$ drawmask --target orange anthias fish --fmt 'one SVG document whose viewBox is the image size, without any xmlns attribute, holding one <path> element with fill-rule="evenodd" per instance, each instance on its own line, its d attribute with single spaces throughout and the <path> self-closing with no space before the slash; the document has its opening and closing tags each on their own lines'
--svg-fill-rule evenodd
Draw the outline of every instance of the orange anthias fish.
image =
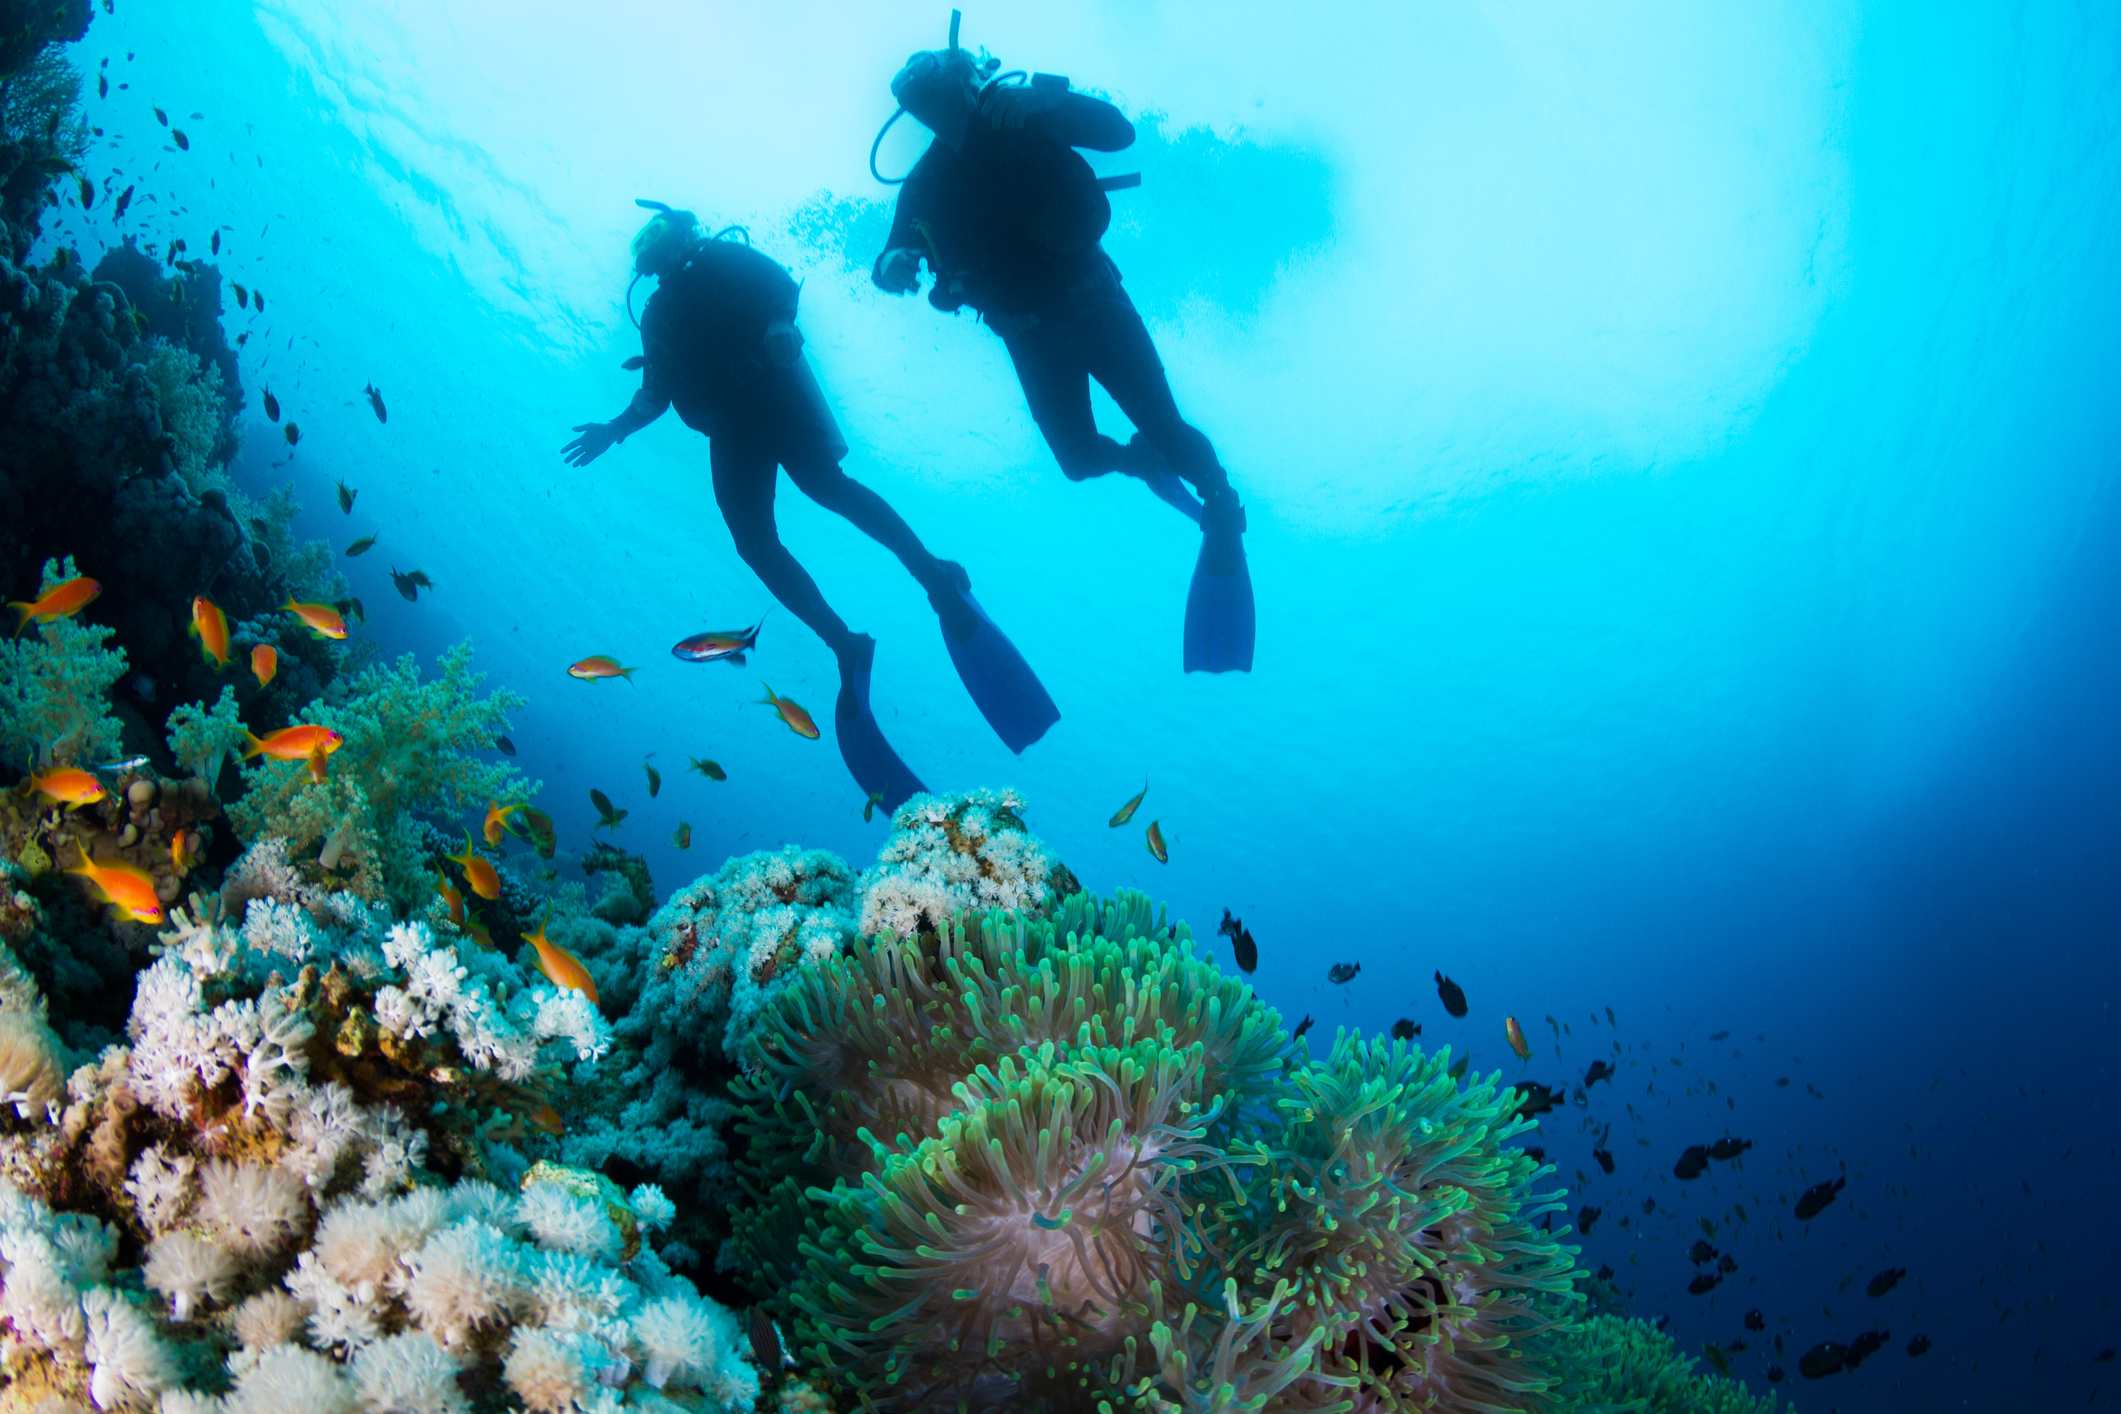
<svg viewBox="0 0 2121 1414">
<path fill-rule="evenodd" d="M 632 667 L 623 667 L 612 657 L 605 655 L 593 655 L 571 665 L 567 670 L 568 675 L 579 680 L 592 681 L 622 676 L 630 682 L 631 676 L 637 669 Z"/>
<path fill-rule="evenodd" d="M 1145 839 L 1148 850 L 1158 863 L 1168 863 L 1168 854 L 1166 844 L 1160 828 L 1160 821 L 1152 821 L 1147 828 Z"/>
<path fill-rule="evenodd" d="M 673 656 L 692 662 L 727 662 L 736 666 L 743 666 L 747 652 L 754 648 L 763 620 L 748 629 L 704 631 L 679 641 L 672 649 Z"/>
<path fill-rule="evenodd" d="M 821 732 L 808 712 L 792 700 L 775 694 L 769 685 L 763 684 L 766 694 L 761 703 L 773 707 L 782 721 L 796 734 L 807 739 L 815 740 L 820 738 Z"/>
<path fill-rule="evenodd" d="M 81 864 L 65 872 L 88 879 L 106 902 L 119 909 L 135 922 L 159 923 L 165 920 L 165 909 L 156 893 L 153 878 L 143 871 L 127 865 L 98 866 L 88 854 L 85 847 L 81 847 Z"/>
<path fill-rule="evenodd" d="M 225 668 L 230 658 L 230 636 L 228 623 L 225 613 L 207 597 L 201 595 L 194 598 L 191 605 L 191 621 L 189 633 L 199 640 L 204 656 L 219 670 Z"/>
<path fill-rule="evenodd" d="M 535 932 L 524 936 L 524 940 L 534 948 L 540 969 L 556 986 L 575 990 L 587 996 L 593 1004 L 598 1002 L 598 994 L 593 980 L 584 966 L 571 952 L 545 937 L 549 914 Z"/>
<path fill-rule="evenodd" d="M 246 732 L 246 745 L 243 754 L 245 760 L 262 755 L 278 760 L 299 761 L 307 760 L 320 749 L 326 754 L 337 751 L 344 741 L 343 734 L 322 725 L 297 725 L 281 729 L 262 739 Z"/>
<path fill-rule="evenodd" d="M 188 870 L 193 837 L 192 832 L 179 827 L 172 835 L 170 845 L 170 857 L 173 869 L 181 878 Z"/>
<path fill-rule="evenodd" d="M 14 609 L 19 616 L 15 632 L 17 636 L 32 622 L 42 623 L 72 616 L 100 595 L 101 584 L 89 577 L 76 577 L 57 585 L 33 601 L 10 601 L 8 607 Z"/>
<path fill-rule="evenodd" d="M 343 617 L 331 605 L 296 601 L 291 598 L 281 607 L 293 614 L 320 637 L 341 641 L 347 637 L 347 630 Z"/>
<path fill-rule="evenodd" d="M 1530 1049 L 1519 1024 L 1515 1016 L 1506 1016 L 1505 1021 L 1506 1038 L 1511 1049 L 1521 1060 L 1529 1060 Z"/>
<path fill-rule="evenodd" d="M 28 777 L 28 784 L 38 793 L 71 809 L 101 801 L 109 794 L 100 781 L 88 771 L 73 767 L 61 767 Z"/>
<path fill-rule="evenodd" d="M 500 882 L 497 872 L 491 863 L 475 853 L 473 839 L 467 831 L 465 848 L 460 855 L 444 856 L 448 860 L 459 865 L 472 892 L 482 899 L 493 900 L 499 896 Z"/>
<path fill-rule="evenodd" d="M 438 872 L 437 876 L 438 890 L 448 909 L 449 920 L 454 925 L 461 928 L 465 922 L 465 902 L 463 896 L 448 880 L 445 875 Z"/>
<path fill-rule="evenodd" d="M 260 688 L 268 686 L 277 674 L 277 649 L 271 644 L 257 644 L 252 650 L 250 657 L 250 666 Z"/>
<path fill-rule="evenodd" d="M 329 749 L 324 742 L 320 741 L 311 748 L 306 760 L 309 777 L 313 784 L 323 784 L 327 777 L 327 760 Z"/>
<path fill-rule="evenodd" d="M 507 818 L 523 808 L 521 803 L 503 806 L 496 802 L 490 805 L 483 822 L 483 835 L 490 846 L 499 847 L 507 830 Z"/>
</svg>

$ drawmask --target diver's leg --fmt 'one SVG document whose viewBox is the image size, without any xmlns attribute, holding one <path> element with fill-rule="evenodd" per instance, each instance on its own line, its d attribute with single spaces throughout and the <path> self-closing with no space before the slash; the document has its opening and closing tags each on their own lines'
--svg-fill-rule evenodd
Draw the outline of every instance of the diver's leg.
<svg viewBox="0 0 2121 1414">
<path fill-rule="evenodd" d="M 714 494 L 739 555 L 776 599 L 817 634 L 837 656 L 844 657 L 858 638 L 830 607 L 815 582 L 779 539 L 773 511 L 777 467 L 772 455 L 755 442 L 723 434 L 712 438 L 710 454 Z"/>
<path fill-rule="evenodd" d="M 1127 452 L 1113 439 L 1100 433 L 1095 424 L 1089 389 L 1090 369 L 1066 324 L 1043 323 L 1004 340 L 1033 416 L 1067 478 L 1079 481 L 1123 469 Z"/>
<path fill-rule="evenodd" d="M 1206 436 L 1181 417 L 1162 364 L 1146 326 L 1122 286 L 1115 285 L 1087 302 L 1079 315 L 1086 360 L 1093 374 L 1139 431 L 1124 451 L 1126 468 L 1140 475 L 1156 468 L 1145 463 L 1157 462 L 1189 481 L 1205 503 L 1230 488 L 1228 477 Z"/>
<path fill-rule="evenodd" d="M 839 515 L 897 556 L 919 583 L 932 589 L 943 575 L 945 563 L 929 552 L 909 525 L 878 493 L 847 475 L 836 461 L 827 460 L 821 455 L 794 455 L 784 465 L 795 486 L 820 506 Z"/>
</svg>

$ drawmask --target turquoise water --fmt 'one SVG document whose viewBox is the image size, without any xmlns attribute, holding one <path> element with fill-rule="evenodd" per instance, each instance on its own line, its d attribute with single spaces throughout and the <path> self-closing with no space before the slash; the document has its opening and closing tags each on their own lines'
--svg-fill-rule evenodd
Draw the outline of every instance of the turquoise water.
<svg viewBox="0 0 2121 1414">
<path fill-rule="evenodd" d="M 591 786 L 634 811 L 623 834 L 666 890 L 729 854 L 795 839 L 863 860 L 881 839 L 830 743 L 798 740 L 756 704 L 760 678 L 829 719 L 832 657 L 778 610 L 748 671 L 675 662 L 673 640 L 758 619 L 769 600 L 733 554 L 706 487 L 706 444 L 669 417 L 585 471 L 559 462 L 569 427 L 625 405 L 627 243 L 650 196 L 737 223 L 801 278 L 808 349 L 854 450 L 846 462 L 973 580 L 1062 706 L 1062 724 L 1019 759 L 995 743 L 955 680 L 925 598 L 885 552 L 783 488 L 782 533 L 848 619 L 881 640 L 874 700 L 885 732 L 932 788 L 1013 783 L 1039 832 L 1093 886 L 1146 888 L 1205 933 L 1226 906 L 1260 939 L 1259 986 L 1284 1012 L 1373 1029 L 1405 1014 L 1509 1076 L 1572 1081 L 1609 1043 L 1585 1018 L 1615 1008 L 1623 1070 L 1542 1136 L 1573 1193 L 1607 1213 L 1584 1249 L 1691 1346 L 1734 1338 L 1748 1307 L 1767 1312 L 1802 1408 L 2074 1407 L 2112 1387 L 2114 1238 L 2094 1200 L 2115 1158 L 2111 1002 L 2121 921 L 2121 754 L 2115 747 L 2117 224 L 2120 21 L 2112 7 L 1789 6 L 1746 16 L 1689 5 L 1351 12 L 1326 25 L 1266 7 L 973 10 L 966 40 L 1111 94 L 1141 128 L 1107 245 L 1157 338 L 1183 408 L 1214 440 L 1248 504 L 1261 648 L 1250 676 L 1182 676 L 1178 636 L 1195 534 L 1130 482 L 1067 483 L 1037 438 L 992 334 L 869 286 L 890 200 L 863 161 L 903 54 L 941 41 L 942 13 L 833 7 L 117 5 L 81 47 L 131 83 L 97 108 L 99 160 L 154 173 L 150 238 L 228 226 L 224 271 L 270 295 L 245 353 L 244 482 L 296 486 L 308 534 L 381 541 L 347 568 L 376 642 L 425 655 L 469 637 L 485 672 L 530 697 L 513 737 L 565 834 L 589 830 Z M 1859 1371 L 1813 1386 L 1793 1373 L 1803 1348 L 1876 1326 L 1895 1339 Z M 1670 1160 L 1728 1129 L 1756 1143 L 1743 1168 L 1676 1185 Z M 1702 1215 L 1742 1268 L 1706 1297 L 1685 1292 Z M 1797 1225 L 1787 1204 L 1845 1160 L 1851 1187 L 1827 1217 Z M 642 668 L 634 684 L 572 682 L 566 664 L 606 651 Z M 1464 1023 L 1445 1019 L 1427 979 L 1440 966 L 1474 999 Z M 190 153 L 168 149 L 147 105 L 192 112 Z M 268 385 L 305 433 L 291 454 L 257 406 Z M 74 212 L 48 228 L 90 252 L 114 230 Z M 1584 1125 L 1612 1123 L 1615 1176 L 1591 1169 Z M 433 576 L 417 605 L 391 593 L 391 566 Z M 1501 1014 L 1528 1020 L 1529 1065 L 1504 1050 Z M 920 141 L 903 122 L 880 157 L 902 172 Z M 1862 1283 L 1887 1264 L 1911 1276 L 1878 1302 Z M 1147 779 L 1136 829 L 1103 823 Z M 726 785 L 683 774 L 686 755 L 719 759 Z M 1158 819 L 1170 863 L 1150 859 L 1137 826 Z M 1752 1381 L 1772 1362 L 1759 1344 L 1731 1360 Z M 650 802 L 640 763 L 652 751 L 668 783 Z M 362 488 L 352 516 L 330 502 L 337 479 Z M 1572 1021 L 1558 1058 L 1544 1014 Z"/>
</svg>

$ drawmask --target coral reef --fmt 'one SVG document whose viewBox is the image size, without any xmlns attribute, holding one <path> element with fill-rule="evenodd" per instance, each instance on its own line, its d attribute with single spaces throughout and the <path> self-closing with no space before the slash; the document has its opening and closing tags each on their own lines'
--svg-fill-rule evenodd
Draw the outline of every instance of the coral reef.
<svg viewBox="0 0 2121 1414">
<path fill-rule="evenodd" d="M 110 692 L 127 671 L 125 651 L 108 646 L 113 630 L 67 617 L 42 624 L 0 643 L 0 761 L 25 771 L 51 765 L 90 764 L 115 757 L 121 748 L 121 725 L 109 711 Z M 46 563 L 33 599 L 77 575 L 71 559 Z"/>
<path fill-rule="evenodd" d="M 769 1004 L 738 1083 L 743 1191 L 731 1256 L 758 1295 L 785 1316 L 803 1356 L 864 1406 L 1080 1409 L 1101 1398 L 1158 1408 L 1395 1408 L 1462 1399 L 1468 1407 L 1517 1408 L 1551 1386 L 1533 1339 L 1551 1323 L 1534 1301 L 1569 1299 L 1570 1254 L 1533 1224 L 1558 1204 L 1535 1190 L 1548 1171 L 1503 1142 L 1522 1127 L 1494 1079 L 1458 1087 L 1443 1056 L 1343 1037 L 1326 1062 L 1305 1061 L 1271 1009 L 1203 960 L 1137 896 L 1102 905 L 1077 894 L 1044 918 L 976 912 L 914 937 L 865 940 L 808 964 Z"/>
<path fill-rule="evenodd" d="M 1646 1321 L 1612 1315 L 1595 1315 L 1559 1328 L 1549 1340 L 1549 1350 L 1563 1381 L 1555 1407 L 1566 1414 L 1596 1414 L 1600 1411 L 1627 1410 L 1645 1414 L 1778 1414 L 1784 1406 L 1774 1397 L 1756 1397 L 1734 1380 L 1696 1372 L 1696 1361 L 1682 1354 L 1671 1337 Z"/>
<path fill-rule="evenodd" d="M 1024 826 L 1022 800 L 1013 791 L 980 789 L 954 797 L 914 796 L 893 815 L 893 831 L 875 864 L 861 876 L 860 932 L 908 936 L 924 928 L 934 931 L 968 910 L 995 908 L 1038 914 L 1079 889 L 1073 877 Z"/>
<path fill-rule="evenodd" d="M 242 838 L 282 840 L 289 857 L 313 863 L 319 880 L 393 907 L 400 914 L 416 913 L 433 892 L 433 862 L 466 819 L 475 819 L 492 801 L 529 799 L 535 790 L 511 765 L 480 756 L 490 750 L 523 700 L 508 689 L 482 692 L 483 679 L 470 668 L 470 646 L 460 644 L 440 656 L 438 678 L 424 681 L 410 654 L 343 679 L 298 714 L 301 722 L 334 728 L 345 742 L 331 757 L 326 781 L 314 782 L 305 762 L 261 760 L 244 770 L 245 792 L 228 812 Z"/>
</svg>

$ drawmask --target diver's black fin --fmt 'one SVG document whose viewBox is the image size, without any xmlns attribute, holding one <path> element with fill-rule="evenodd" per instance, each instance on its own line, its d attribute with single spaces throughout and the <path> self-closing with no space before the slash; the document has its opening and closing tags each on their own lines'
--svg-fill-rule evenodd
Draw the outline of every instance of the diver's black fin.
<svg viewBox="0 0 2121 1414">
<path fill-rule="evenodd" d="M 1058 721 L 1061 713 L 1027 661 L 974 599 L 961 567 L 949 566 L 956 586 L 930 596 L 942 623 L 946 646 L 960 679 L 996 735 L 1013 751 L 1020 754 Z"/>
<path fill-rule="evenodd" d="M 841 660 L 842 681 L 835 705 L 835 738 L 844 761 L 859 787 L 868 795 L 875 796 L 886 811 L 894 811 L 912 796 L 926 789 L 884 738 L 869 702 L 870 676 L 875 648 L 874 640 L 865 638 Z"/>
<path fill-rule="evenodd" d="M 1215 673 L 1252 670 L 1255 640 L 1255 610 L 1253 592 L 1242 541 L 1245 520 L 1232 494 L 1228 501 L 1211 506 L 1204 517 L 1202 543 L 1189 589 L 1184 632 L 1184 671 Z"/>
</svg>

